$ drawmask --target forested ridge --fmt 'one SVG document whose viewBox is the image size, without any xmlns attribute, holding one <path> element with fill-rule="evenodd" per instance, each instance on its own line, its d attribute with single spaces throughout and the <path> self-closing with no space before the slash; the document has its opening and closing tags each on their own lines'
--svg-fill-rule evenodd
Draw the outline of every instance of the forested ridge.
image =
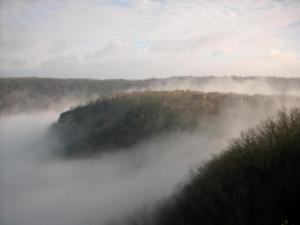
<svg viewBox="0 0 300 225">
<path fill-rule="evenodd" d="M 278 102 L 284 103 L 290 101 L 291 97 L 279 96 L 267 96 L 257 95 L 253 96 L 236 94 L 212 93 L 207 93 L 192 91 L 165 91 L 161 92 L 151 91 L 142 92 L 124 93 L 116 94 L 110 97 L 101 98 L 88 104 L 76 107 L 61 114 L 58 121 L 52 127 L 52 132 L 59 137 L 64 145 L 64 153 L 71 155 L 83 155 L 91 153 L 97 153 L 112 149 L 123 148 L 128 148 L 146 139 L 166 133 L 175 132 L 199 130 L 203 129 L 203 132 L 208 134 L 209 127 L 216 126 L 214 133 L 221 129 L 219 124 L 222 124 L 223 116 L 227 110 L 233 109 L 237 112 L 244 109 L 252 109 L 254 114 L 259 111 L 263 112 L 267 109 L 271 109 L 277 106 Z M 300 103 L 299 98 L 291 98 L 296 102 Z"/>
</svg>

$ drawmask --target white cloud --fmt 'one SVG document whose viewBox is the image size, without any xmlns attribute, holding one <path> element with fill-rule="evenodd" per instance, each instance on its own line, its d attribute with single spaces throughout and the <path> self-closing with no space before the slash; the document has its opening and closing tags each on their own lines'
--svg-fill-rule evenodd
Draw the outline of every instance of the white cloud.
<svg viewBox="0 0 300 225">
<path fill-rule="evenodd" d="M 281 56 L 280 64 L 288 71 L 291 76 L 300 76 L 299 68 L 291 58 L 299 55 L 300 45 L 296 38 L 295 32 L 290 31 L 300 22 L 300 2 L 289 0 L 285 1 L 267 0 L 260 1 L 256 0 L 237 1 L 215 0 L 211 1 L 197 0 L 180 1 L 174 0 L 142 0 L 126 1 L 114 0 L 90 1 L 68 0 L 59 1 L 51 0 L 35 1 L 11 0 L 2 0 L 1 4 L 0 13 L 1 18 L 0 49 L 2 53 L 0 57 L 0 76 L 7 76 L 69 76 L 81 77 L 90 76 L 100 78 L 118 77 L 139 78 L 150 76 L 192 75 L 228 75 L 232 74 L 249 75 L 277 75 L 278 58 L 270 55 L 271 50 L 278 49 L 282 52 L 288 52 L 289 56 Z M 267 59 L 260 63 L 261 58 Z M 268 62 L 267 68 L 264 61 Z"/>
</svg>

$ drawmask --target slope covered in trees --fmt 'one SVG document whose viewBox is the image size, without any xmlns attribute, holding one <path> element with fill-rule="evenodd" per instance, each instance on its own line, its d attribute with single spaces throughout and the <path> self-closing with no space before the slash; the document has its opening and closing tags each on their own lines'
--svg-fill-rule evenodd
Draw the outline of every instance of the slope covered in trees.
<svg viewBox="0 0 300 225">
<path fill-rule="evenodd" d="M 255 112 L 273 109 L 280 102 L 284 102 L 291 99 L 287 97 L 253 96 L 241 95 L 233 94 L 207 93 L 188 91 L 156 92 L 149 91 L 147 92 L 137 92 L 125 94 L 120 94 L 107 98 L 101 99 L 86 105 L 75 108 L 61 114 L 58 122 L 53 125 L 52 132 L 58 136 L 64 144 L 64 152 L 71 155 L 77 155 L 101 152 L 109 149 L 122 148 L 128 148 L 141 141 L 165 133 L 199 129 L 202 127 L 204 132 L 208 133 L 208 127 L 216 126 L 214 133 L 219 129 L 217 119 L 222 120 L 221 116 L 226 110 L 233 109 L 238 112 L 244 108 L 250 108 Z M 299 98 L 293 99 L 299 103 Z"/>
<path fill-rule="evenodd" d="M 257 127 L 241 134 L 239 138 L 234 140 L 226 151 L 200 167 L 193 175 L 189 183 L 180 188 L 177 193 L 160 205 L 154 214 L 141 216 L 139 220 L 135 220 L 132 224 L 154 225 L 180 225 L 184 224 L 195 225 L 224 225 L 241 224 L 245 225 L 262 224 L 266 225 L 299 224 L 300 220 L 299 210 L 300 196 L 300 108 L 289 111 L 281 111 L 276 118 L 267 120 Z"/>
<path fill-rule="evenodd" d="M 0 78 L 0 113 L 9 112 L 24 112 L 29 111 L 51 109 L 73 102 L 83 102 L 101 96 L 106 96 L 110 95 L 114 92 L 129 89 L 134 85 L 135 87 L 139 87 L 139 82 L 126 80 L 105 80 L 73 79 L 35 78 Z"/>
</svg>

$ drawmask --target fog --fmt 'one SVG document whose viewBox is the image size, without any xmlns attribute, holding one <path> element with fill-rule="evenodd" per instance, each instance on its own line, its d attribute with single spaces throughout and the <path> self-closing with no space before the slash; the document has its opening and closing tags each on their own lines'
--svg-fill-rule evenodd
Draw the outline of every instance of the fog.
<svg viewBox="0 0 300 225">
<path fill-rule="evenodd" d="M 190 90 L 206 92 L 217 92 L 228 93 L 245 94 L 252 95 L 256 94 L 269 95 L 281 95 L 300 96 L 300 90 L 297 84 L 288 83 L 283 83 L 287 80 L 281 82 L 280 84 L 268 79 L 259 77 L 248 79 L 235 79 L 232 77 L 212 77 L 206 80 L 204 79 L 200 81 L 192 77 L 176 78 L 163 79 L 152 82 L 150 86 L 146 88 L 141 88 L 144 90 L 164 91 L 181 90 Z M 141 90 L 142 89 L 131 89 L 130 91 L 135 90 Z"/>
<path fill-rule="evenodd" d="M 142 207 L 151 205 L 172 193 L 178 185 L 188 179 L 191 170 L 214 155 L 225 149 L 229 139 L 235 137 L 241 130 L 253 125 L 259 120 L 266 117 L 283 105 L 279 102 L 272 108 L 266 109 L 262 107 L 251 111 L 248 107 L 241 108 L 238 112 L 234 109 L 227 109 L 218 119 L 207 124 L 204 123 L 199 131 L 189 132 L 176 132 L 143 141 L 130 149 L 121 149 L 117 152 L 103 154 L 99 156 L 87 159 L 61 159 L 52 157 L 53 145 L 48 138 L 47 131 L 50 125 L 58 119 L 59 113 L 52 111 L 5 116 L 0 117 L 1 168 L 0 173 L 0 219 L 1 225 L 83 225 L 106 224 L 110 221 L 122 220 Z"/>
<path fill-rule="evenodd" d="M 130 213 L 146 203 L 153 202 L 168 194 L 188 172 L 192 165 L 199 162 L 199 159 L 206 159 L 220 148 L 225 141 L 211 142 L 206 138 L 195 139 L 195 135 L 175 134 L 165 137 L 160 137 L 137 146 L 129 151 L 103 155 L 95 159 L 69 160 L 60 160 L 49 157 L 50 149 L 46 137 L 46 132 L 49 125 L 57 119 L 58 115 L 54 112 L 36 113 L 2 117 L 0 125 L 1 157 L 0 193 L 1 197 L 1 225 L 41 225 L 98 224 Z M 210 148 L 210 153 L 205 149 Z"/>
</svg>

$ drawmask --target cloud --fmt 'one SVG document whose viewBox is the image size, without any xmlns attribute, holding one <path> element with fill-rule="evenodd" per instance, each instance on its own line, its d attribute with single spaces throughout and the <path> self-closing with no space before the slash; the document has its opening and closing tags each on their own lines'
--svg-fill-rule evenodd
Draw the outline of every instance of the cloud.
<svg viewBox="0 0 300 225">
<path fill-rule="evenodd" d="M 271 49 L 270 55 L 271 57 L 281 61 L 290 62 L 295 62 L 300 64 L 300 56 L 294 52 L 284 51 L 286 52 L 281 51 L 277 49 L 273 49 L 272 51 Z"/>
<path fill-rule="evenodd" d="M 55 76 L 65 76 L 107 78 L 122 76 L 129 78 L 138 78 L 147 77 L 150 73 L 154 76 L 191 74 L 196 75 L 229 75 L 235 73 L 243 75 L 250 75 L 248 70 L 261 74 L 259 68 L 253 71 L 253 64 L 246 62 L 250 57 L 258 60 L 263 57 L 269 57 L 270 49 L 279 49 L 284 52 L 292 52 L 299 55 L 300 48 L 297 36 L 297 25 L 300 20 L 300 1 L 280 1 L 272 0 L 256 1 L 231 1 L 219 0 L 209 1 L 145 0 L 123 1 L 92 0 L 86 1 L 55 1 L 45 0 L 41 1 L 3 0 L 1 4 L 0 14 L 1 18 L 0 23 L 1 28 L 0 43 L 1 56 L 0 71 L 0 76 L 41 76 L 48 74 Z M 263 71 L 263 75 L 275 75 L 278 71 L 271 66 L 276 67 L 277 59 L 270 59 L 268 68 Z M 298 68 L 286 62 L 282 62 L 291 75 L 299 76 Z M 54 72 L 48 71 L 47 65 L 59 58 L 59 66 Z M 76 72 L 70 65 L 70 61 L 73 57 L 72 64 L 76 65 Z M 16 62 L 22 62 L 15 67 Z"/>
</svg>

